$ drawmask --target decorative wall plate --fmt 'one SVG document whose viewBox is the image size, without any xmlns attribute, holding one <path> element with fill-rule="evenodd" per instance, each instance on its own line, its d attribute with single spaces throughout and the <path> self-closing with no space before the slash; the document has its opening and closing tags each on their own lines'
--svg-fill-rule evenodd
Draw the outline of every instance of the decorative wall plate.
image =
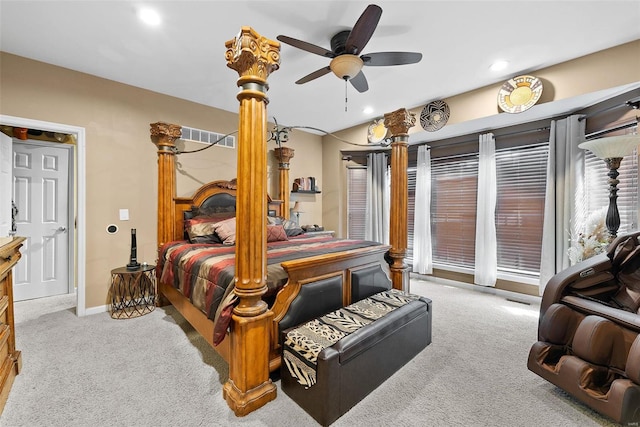
<svg viewBox="0 0 640 427">
<path fill-rule="evenodd" d="M 450 110 L 448 105 L 443 100 L 437 100 L 429 103 L 423 109 L 420 116 L 420 122 L 423 129 L 430 132 L 436 131 L 442 128 L 447 122 L 450 116 Z"/>
<path fill-rule="evenodd" d="M 368 127 L 368 141 L 371 143 L 379 143 L 385 139 L 387 133 L 387 129 L 384 124 L 384 119 L 380 119 L 375 121 Z"/>
<path fill-rule="evenodd" d="M 542 82 L 536 77 L 528 75 L 521 75 L 513 78 L 505 82 L 499 90 L 498 99 L 498 103 L 501 109 L 508 113 L 519 113 L 527 110 L 537 103 L 542 94 L 543 88 Z"/>
</svg>

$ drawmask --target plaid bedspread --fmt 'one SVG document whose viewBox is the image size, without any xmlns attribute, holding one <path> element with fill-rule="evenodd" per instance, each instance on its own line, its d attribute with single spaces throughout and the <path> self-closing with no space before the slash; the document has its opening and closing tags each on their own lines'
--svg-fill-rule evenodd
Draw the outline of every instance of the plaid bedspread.
<svg viewBox="0 0 640 427">
<path fill-rule="evenodd" d="M 228 246 L 217 244 L 192 244 L 186 241 L 175 241 L 164 244 L 161 250 L 157 267 L 162 283 L 171 284 L 190 300 L 193 305 L 199 309 L 215 322 L 214 344 L 222 341 L 230 320 L 232 307 L 236 301 L 233 291 L 233 282 L 235 271 L 235 246 Z M 287 275 L 280 264 L 285 261 L 353 249 L 378 245 L 374 242 L 358 240 L 336 239 L 325 236 L 306 237 L 303 235 L 290 238 L 290 240 L 267 243 L 267 297 L 274 295 L 287 281 Z"/>
</svg>

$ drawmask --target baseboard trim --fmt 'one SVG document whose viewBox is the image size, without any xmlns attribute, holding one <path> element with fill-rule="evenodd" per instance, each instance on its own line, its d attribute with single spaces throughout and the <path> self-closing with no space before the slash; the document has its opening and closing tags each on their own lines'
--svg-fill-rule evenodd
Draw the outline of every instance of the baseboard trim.
<svg viewBox="0 0 640 427">
<path fill-rule="evenodd" d="M 498 289 L 491 287 L 470 284 L 448 279 L 441 278 L 418 274 L 416 273 L 410 273 L 410 278 L 413 279 L 426 281 L 470 290 L 480 292 L 496 295 L 511 301 L 532 305 L 540 305 L 541 301 L 541 297 Z"/>
<path fill-rule="evenodd" d="M 109 308 L 109 305 L 104 305 L 102 306 L 101 306 L 86 308 L 84 312 L 84 315 L 90 315 L 108 312 Z"/>
</svg>

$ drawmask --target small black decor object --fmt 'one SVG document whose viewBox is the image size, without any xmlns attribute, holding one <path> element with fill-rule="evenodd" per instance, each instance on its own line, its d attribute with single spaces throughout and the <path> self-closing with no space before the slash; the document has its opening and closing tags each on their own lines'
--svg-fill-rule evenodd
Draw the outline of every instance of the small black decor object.
<svg viewBox="0 0 640 427">
<path fill-rule="evenodd" d="M 140 263 L 137 262 L 137 252 L 136 233 L 136 229 L 131 229 L 131 243 L 130 262 L 126 265 L 127 270 L 136 270 L 140 268 Z"/>
</svg>

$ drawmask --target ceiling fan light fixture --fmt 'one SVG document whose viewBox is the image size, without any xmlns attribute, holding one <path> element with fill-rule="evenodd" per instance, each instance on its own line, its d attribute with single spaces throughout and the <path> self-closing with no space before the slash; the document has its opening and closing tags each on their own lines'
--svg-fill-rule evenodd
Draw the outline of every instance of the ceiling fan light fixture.
<svg viewBox="0 0 640 427">
<path fill-rule="evenodd" d="M 334 58 L 330 63 L 330 68 L 333 73 L 337 76 L 342 79 L 348 80 L 354 77 L 359 73 L 363 66 L 363 62 L 361 58 L 355 55 L 347 54 L 343 54 Z"/>
</svg>

